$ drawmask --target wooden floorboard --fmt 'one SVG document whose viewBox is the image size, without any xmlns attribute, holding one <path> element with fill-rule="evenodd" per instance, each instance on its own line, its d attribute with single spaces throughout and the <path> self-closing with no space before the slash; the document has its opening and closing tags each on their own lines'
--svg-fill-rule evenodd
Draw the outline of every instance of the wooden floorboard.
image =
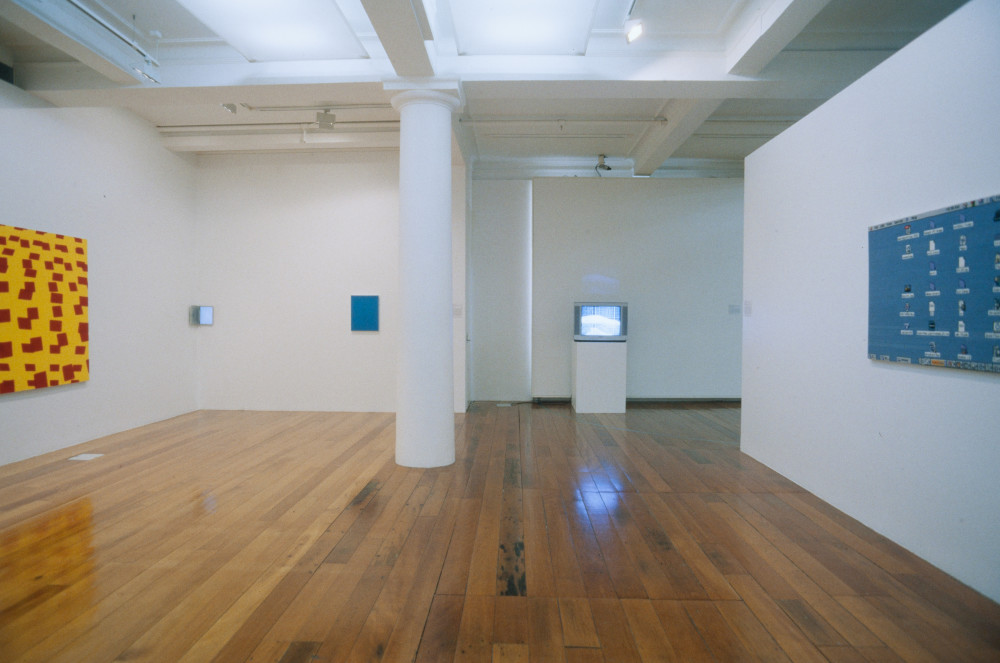
<svg viewBox="0 0 1000 663">
<path fill-rule="evenodd" d="M 199 411 L 0 468 L 0 662 L 122 662 L 488 661 L 573 662 L 607 661 L 1000 662 L 1000 607 L 738 451 L 740 406 L 710 403 L 634 403 L 624 415 L 577 415 L 566 405 L 476 403 L 456 420 L 456 463 L 447 468 L 415 469 L 394 465 L 392 414 Z M 92 461 L 68 460 L 79 453 L 104 454 Z"/>
</svg>

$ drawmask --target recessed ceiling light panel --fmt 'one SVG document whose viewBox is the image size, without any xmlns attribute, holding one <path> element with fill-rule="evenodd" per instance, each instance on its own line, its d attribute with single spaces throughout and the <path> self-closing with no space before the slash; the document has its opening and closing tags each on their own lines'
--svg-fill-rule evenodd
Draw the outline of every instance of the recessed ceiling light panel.
<svg viewBox="0 0 1000 663">
<path fill-rule="evenodd" d="M 475 0 L 450 0 L 459 55 L 585 55 L 598 0 L 507 0 L 503 2 Z"/>
<path fill-rule="evenodd" d="M 332 0 L 200 0 L 178 0 L 182 5 L 209 28 L 252 62 L 327 60 L 366 58 L 367 54 L 336 3 Z"/>
</svg>

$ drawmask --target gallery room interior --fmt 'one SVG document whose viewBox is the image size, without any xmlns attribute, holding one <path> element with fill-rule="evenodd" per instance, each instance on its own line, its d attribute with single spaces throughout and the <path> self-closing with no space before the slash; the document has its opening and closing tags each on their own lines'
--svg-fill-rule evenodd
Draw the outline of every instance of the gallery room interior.
<svg viewBox="0 0 1000 663">
<path fill-rule="evenodd" d="M 998 333 L 969 326 L 976 371 L 869 357 L 870 229 L 941 210 L 989 208 L 1000 194 L 1000 67 L 1000 5 L 997 1 L 785 0 L 510 2 L 484 9 L 466 0 L 318 0 L 287 5 L 322 35 L 279 38 L 279 17 L 268 16 L 264 42 L 240 33 L 228 3 L 190 0 L 0 0 L 0 385 L 0 440 L 0 658 L 7 660 L 756 660 L 994 660 L 1000 653 L 1000 359 L 990 357 Z M 14 355 L 35 327 L 16 307 L 36 249 L 26 237 L 85 245 L 82 333 L 73 367 L 23 368 Z M 578 409 L 574 302 L 628 302 L 624 411 Z M 975 219 L 988 242 L 1000 241 L 1000 221 Z M 194 319 L 195 307 L 211 307 L 211 322 Z"/>
</svg>

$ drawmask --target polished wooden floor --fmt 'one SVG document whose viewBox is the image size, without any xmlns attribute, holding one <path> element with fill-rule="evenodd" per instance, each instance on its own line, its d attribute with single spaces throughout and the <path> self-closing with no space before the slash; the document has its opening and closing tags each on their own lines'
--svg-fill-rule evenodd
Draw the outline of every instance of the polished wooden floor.
<svg viewBox="0 0 1000 663">
<path fill-rule="evenodd" d="M 457 420 L 458 462 L 449 468 L 425 470 L 401 468 L 393 463 L 393 417 L 381 414 L 197 412 L 0 468 L 0 660 L 81 663 L 112 661 L 281 661 L 725 661 L 1000 661 L 1000 608 L 738 451 L 739 408 L 729 403 L 631 407 L 627 415 L 576 415 L 566 406 L 480 404 Z M 79 453 L 104 454 L 91 460 L 68 460 Z"/>
</svg>

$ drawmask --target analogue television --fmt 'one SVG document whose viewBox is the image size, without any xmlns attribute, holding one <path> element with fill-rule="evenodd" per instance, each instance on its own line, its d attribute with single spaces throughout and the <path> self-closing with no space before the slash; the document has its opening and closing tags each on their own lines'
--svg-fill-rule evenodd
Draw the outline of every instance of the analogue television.
<svg viewBox="0 0 1000 663">
<path fill-rule="evenodd" d="M 621 302 L 575 302 L 574 307 L 574 340 L 579 341 L 605 341 L 618 342 L 627 340 L 628 304 Z"/>
</svg>

